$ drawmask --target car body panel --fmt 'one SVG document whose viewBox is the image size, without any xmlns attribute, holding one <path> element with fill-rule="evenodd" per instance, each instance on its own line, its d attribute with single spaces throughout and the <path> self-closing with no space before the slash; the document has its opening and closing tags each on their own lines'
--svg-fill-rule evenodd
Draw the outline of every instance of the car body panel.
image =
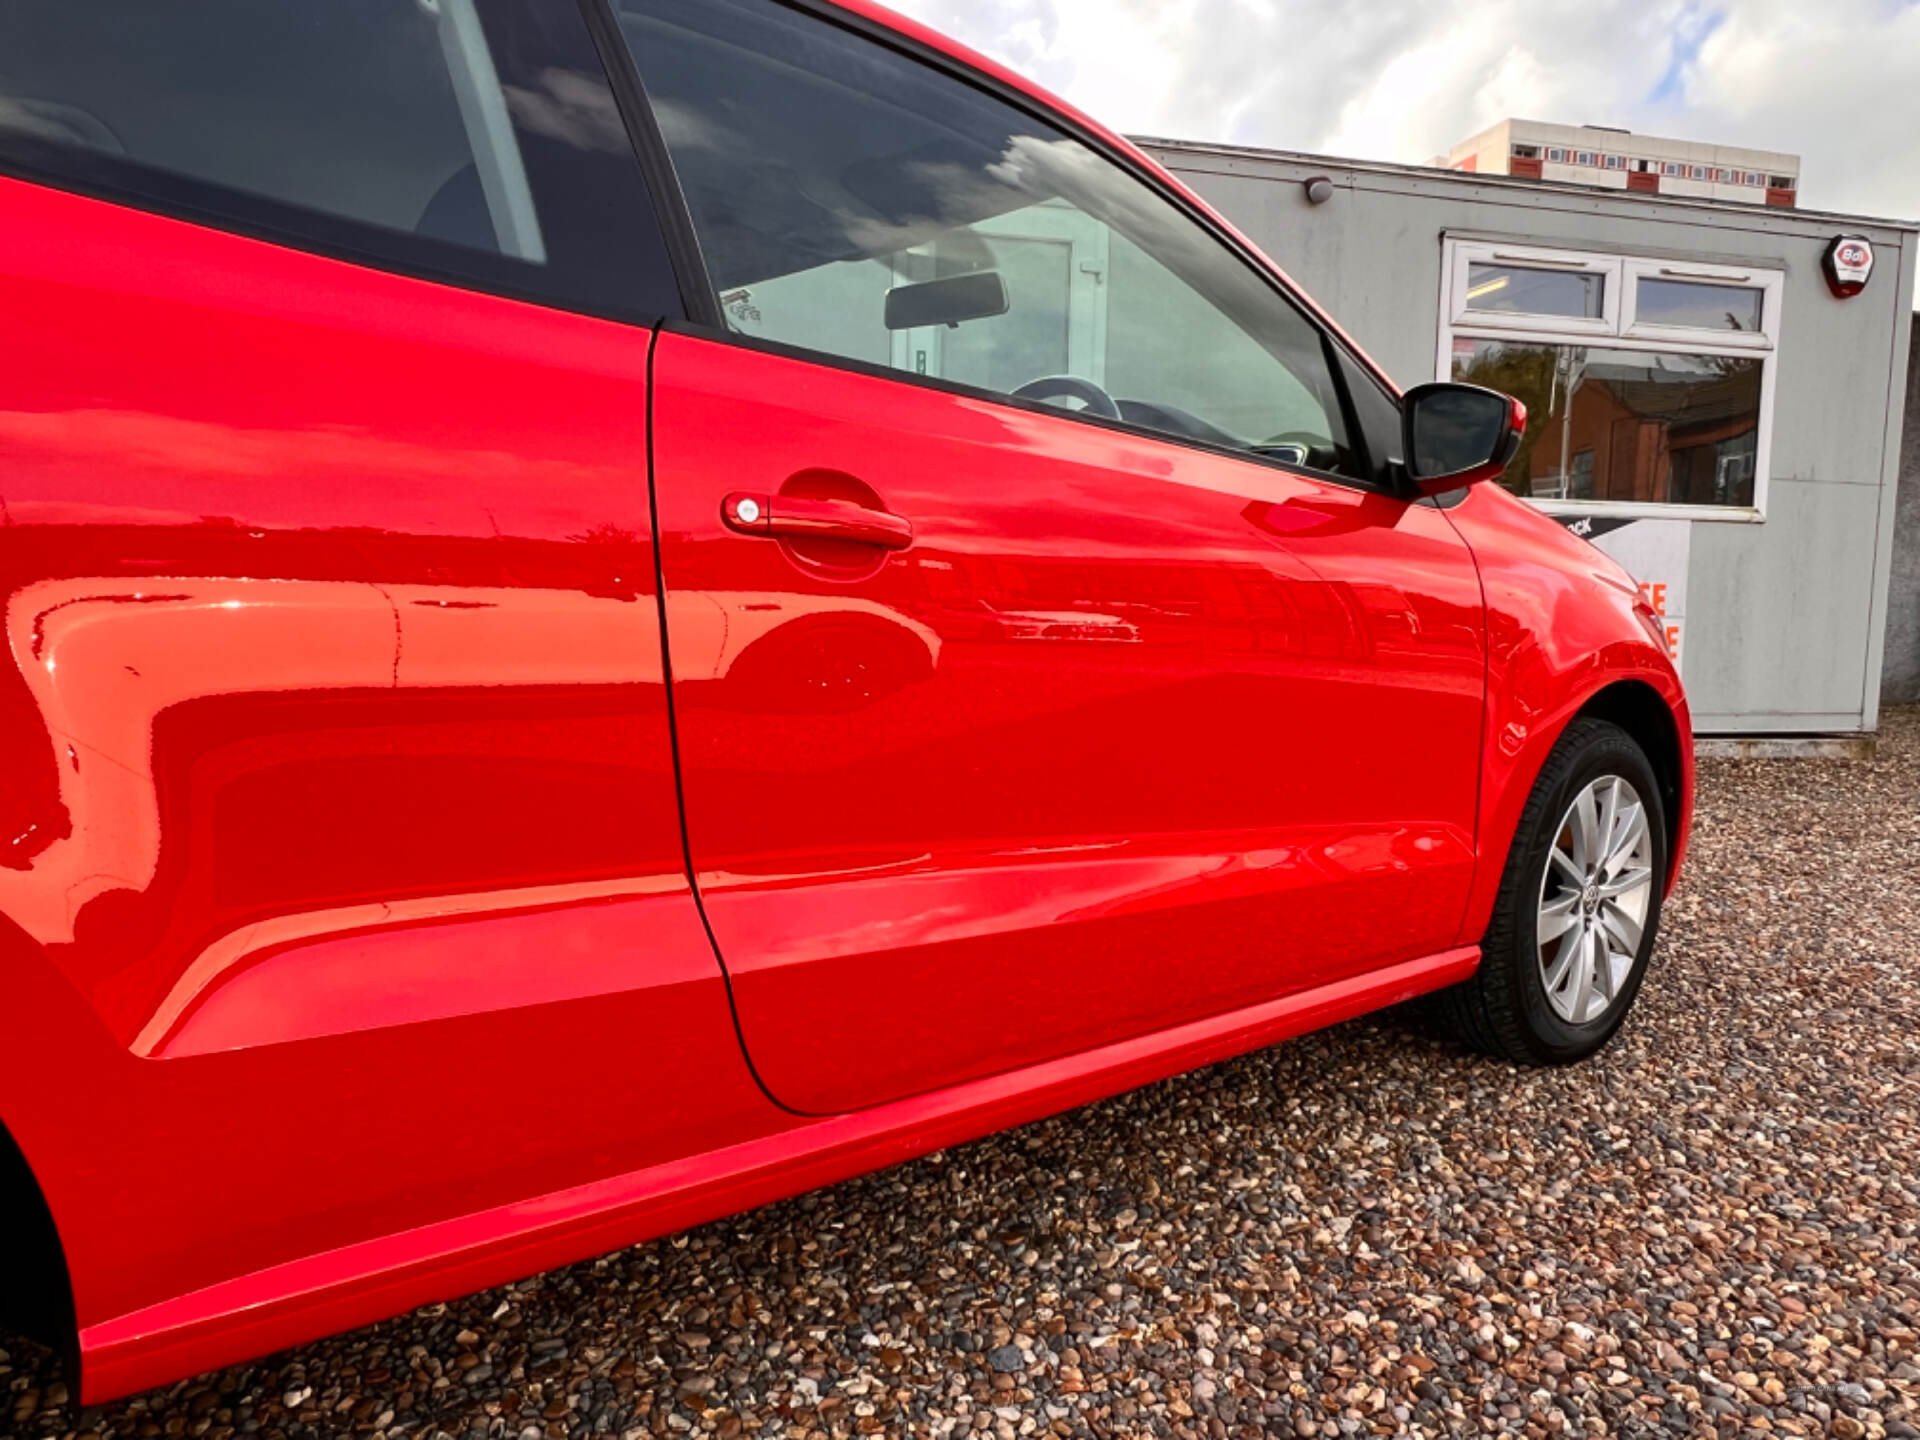
<svg viewBox="0 0 1920 1440">
<path fill-rule="evenodd" d="M 1692 733 L 1684 689 L 1668 653 L 1634 614 L 1638 587 L 1615 560 L 1495 484 L 1474 486 L 1445 512 L 1474 552 L 1486 600 L 1488 637 L 1487 726 L 1481 765 L 1483 799 L 1478 830 L 1479 864 L 1462 935 L 1482 936 L 1490 919 L 1512 838 L 1536 777 L 1566 725 L 1613 687 L 1640 684 L 1659 697 L 1673 722 L 1680 814 L 1667 816 L 1671 836 L 1667 888 L 1677 882 L 1690 825 L 1693 787 Z"/>
<path fill-rule="evenodd" d="M 655 484 L 691 862 L 757 1075 L 783 1104 L 812 1115 L 857 1109 L 1230 1010 L 1454 944 L 1471 880 L 1484 661 L 1478 574 L 1464 544 L 1438 510 L 1275 466 L 804 359 L 667 332 L 654 356 Z M 722 520 L 727 496 L 828 480 L 910 522 L 914 542 L 903 551 L 734 533 Z M 864 601 L 875 613 L 773 632 L 720 683 L 692 677 L 681 654 L 700 649 L 691 598 L 773 593 L 795 609 Z"/>
<path fill-rule="evenodd" d="M 646 483 L 646 365 L 651 332 L 395 277 L 42 188 L 0 180 L 0 303 L 12 352 L 0 425 L 7 477 L 0 554 L 9 660 L 0 695 L 9 755 L 0 904 L 9 991 L 24 969 L 77 1000 L 85 1019 L 47 1082 L 9 1084 L 0 1111 L 40 1175 L 67 1249 L 82 1327 L 242 1273 L 763 1133 L 783 1123 L 742 1062 L 719 972 L 684 873 L 664 691 Z"/>
<path fill-rule="evenodd" d="M 303 1258 L 82 1329 L 84 1403 L 95 1403 L 169 1380 L 649 1239 L 1004 1129 L 1413 998 L 1472 975 L 1479 951 L 1465 947 L 1385 968 L 1255 1006 L 1023 1069 L 843 1116 L 789 1122 L 786 1129 L 617 1176 Z"/>
</svg>

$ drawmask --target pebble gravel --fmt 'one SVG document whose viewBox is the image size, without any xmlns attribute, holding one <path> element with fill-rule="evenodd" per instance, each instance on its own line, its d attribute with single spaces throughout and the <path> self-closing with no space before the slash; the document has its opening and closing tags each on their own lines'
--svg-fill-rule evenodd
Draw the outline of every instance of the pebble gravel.
<svg viewBox="0 0 1920 1440">
<path fill-rule="evenodd" d="M 24 1436 L 628 1437 L 1056 1436 L 1671 1435 L 1920 1436 L 1920 711 L 1889 712 L 1875 760 L 1705 763 L 1692 861 L 1635 1017 L 1601 1058 L 1565 1072 L 1525 1071 L 1462 1051 L 1402 1013 L 1357 1022 L 822 1192 L 92 1411 L 73 1406 L 55 1361 L 22 1341 L 0 1339 L 0 1433 Z"/>
</svg>

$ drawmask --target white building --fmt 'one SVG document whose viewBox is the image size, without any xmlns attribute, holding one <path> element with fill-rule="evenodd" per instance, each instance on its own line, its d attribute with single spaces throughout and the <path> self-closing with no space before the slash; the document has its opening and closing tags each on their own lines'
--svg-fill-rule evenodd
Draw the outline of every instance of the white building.
<svg viewBox="0 0 1920 1440">
<path fill-rule="evenodd" d="M 1795 205 L 1801 159 L 1790 154 L 1637 135 L 1627 130 L 1596 126 L 1570 126 L 1510 118 L 1457 145 L 1435 166 L 1459 171 L 1790 208 Z"/>
</svg>

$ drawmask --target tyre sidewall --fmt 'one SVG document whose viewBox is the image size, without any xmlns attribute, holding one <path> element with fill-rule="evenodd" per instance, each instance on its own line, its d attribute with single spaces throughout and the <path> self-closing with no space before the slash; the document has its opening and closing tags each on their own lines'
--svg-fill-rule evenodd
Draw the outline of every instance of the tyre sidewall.
<svg viewBox="0 0 1920 1440">
<path fill-rule="evenodd" d="M 1656 777 L 1643 751 L 1625 732 L 1610 726 L 1594 727 L 1581 741 L 1560 774 L 1549 783 L 1521 838 L 1524 869 L 1510 901 L 1516 908 L 1512 921 L 1514 980 L 1525 1027 L 1543 1059 L 1563 1063 L 1589 1056 L 1608 1042 L 1631 1010 L 1657 942 L 1667 867 L 1668 840 L 1663 803 Z M 1537 932 L 1539 899 L 1552 845 L 1562 820 L 1578 794 L 1596 780 L 1612 775 L 1628 780 L 1647 809 L 1655 875 L 1639 948 L 1621 993 L 1600 1017 L 1580 1025 L 1569 1024 L 1552 1009 L 1540 968 Z"/>
</svg>

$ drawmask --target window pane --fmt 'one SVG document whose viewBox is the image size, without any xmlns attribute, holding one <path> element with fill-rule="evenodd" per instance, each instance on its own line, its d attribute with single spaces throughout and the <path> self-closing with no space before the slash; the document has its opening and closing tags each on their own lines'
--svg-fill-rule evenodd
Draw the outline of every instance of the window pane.
<svg viewBox="0 0 1920 1440">
<path fill-rule="evenodd" d="M 1527 405 L 1530 427 L 1502 482 L 1517 494 L 1542 499 L 1579 499 L 1750 507 L 1754 501 L 1763 361 L 1757 357 L 1664 354 L 1568 345 L 1461 339 L 1454 343 L 1452 377 L 1507 392 Z"/>
<path fill-rule="evenodd" d="M 545 260 L 545 245 L 507 104 L 472 0 L 313 0 L 199 0 L 193 5 L 154 5 L 148 0 L 66 0 L 56 5 L 7 0 L 0 4 L 0 130 L 52 145 L 101 152 L 157 169 L 396 231 L 412 231 L 533 262 Z"/>
<path fill-rule="evenodd" d="M 680 294 L 639 166 L 585 19 L 576 6 L 504 0 L 197 0 L 185 5 L 144 0 L 0 0 L 0 169 L 194 219 L 424 275 L 640 321 L 679 311 Z"/>
<path fill-rule="evenodd" d="M 1604 315 L 1605 275 L 1495 263 L 1474 262 L 1469 264 L 1467 303 L 1468 310 L 1598 319 Z"/>
<path fill-rule="evenodd" d="M 1070 373 L 1074 255 L 1070 237 L 1004 234 L 987 242 L 1009 298 L 1005 315 L 960 326 L 943 337 L 942 371 L 947 378 L 1007 393 L 1037 376 Z"/>
<path fill-rule="evenodd" d="M 1149 429 L 1357 475 L 1321 333 L 1265 280 L 1154 190 L 1077 140 L 990 96 L 819 19 L 766 0 L 617 0 L 618 15 L 652 99 L 730 325 L 744 334 L 1115 418 Z M 900 321 L 888 329 L 889 293 Z"/>
<path fill-rule="evenodd" d="M 1761 331 L 1763 292 L 1760 288 L 1649 278 L 1638 281 L 1636 313 L 1638 322 L 1754 333 Z"/>
</svg>

